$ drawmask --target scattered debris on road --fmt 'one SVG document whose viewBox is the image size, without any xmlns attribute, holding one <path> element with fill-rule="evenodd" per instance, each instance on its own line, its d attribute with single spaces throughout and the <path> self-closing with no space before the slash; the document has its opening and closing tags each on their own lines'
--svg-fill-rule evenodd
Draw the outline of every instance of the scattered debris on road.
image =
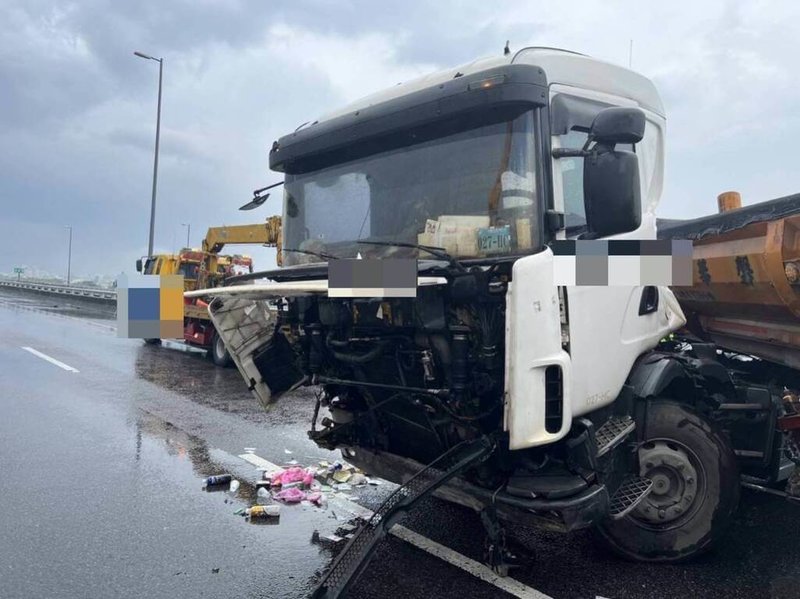
<svg viewBox="0 0 800 599">
<path fill-rule="evenodd" d="M 279 519 L 281 505 L 300 505 L 324 511 L 328 506 L 328 497 L 342 498 L 351 501 L 357 498 L 349 494 L 354 488 L 380 484 L 379 480 L 369 478 L 364 472 L 349 464 L 339 461 L 331 463 L 325 460 L 318 462 L 316 466 L 307 467 L 296 465 L 296 460 L 291 460 L 286 468 L 266 468 L 261 462 L 266 463 L 245 448 L 247 460 L 254 464 L 259 463 L 258 469 L 260 473 L 253 485 L 255 489 L 255 497 L 252 505 L 236 510 L 233 514 L 245 517 L 250 520 Z M 240 488 L 240 482 L 228 474 L 209 476 L 204 481 L 204 488 L 212 487 L 216 490 L 224 490 L 229 495 L 236 495 Z M 343 531 L 332 537 L 346 538 Z M 340 519 L 332 510 L 332 518 Z M 333 538 L 325 538 L 326 542 L 334 542 Z"/>
</svg>

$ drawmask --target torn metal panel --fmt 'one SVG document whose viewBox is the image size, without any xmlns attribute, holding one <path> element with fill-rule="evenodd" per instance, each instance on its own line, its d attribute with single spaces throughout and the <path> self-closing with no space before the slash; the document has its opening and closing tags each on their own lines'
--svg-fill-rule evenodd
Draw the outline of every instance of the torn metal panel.
<svg viewBox="0 0 800 599">
<path fill-rule="evenodd" d="M 658 239 L 682 239 L 701 240 L 737 230 L 756 223 L 764 223 L 795 215 L 800 213 L 800 193 L 717 214 L 711 215 L 689 220 L 658 219 Z"/>
</svg>

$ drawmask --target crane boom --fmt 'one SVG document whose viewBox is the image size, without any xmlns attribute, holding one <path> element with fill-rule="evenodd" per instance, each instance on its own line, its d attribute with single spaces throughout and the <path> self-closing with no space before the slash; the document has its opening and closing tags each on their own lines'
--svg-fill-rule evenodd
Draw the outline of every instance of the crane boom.
<svg viewBox="0 0 800 599">
<path fill-rule="evenodd" d="M 202 250 L 209 253 L 218 254 L 226 244 L 257 244 L 277 248 L 277 263 L 281 265 L 281 216 L 271 216 L 263 224 L 257 224 L 226 226 L 209 228 L 206 236 L 202 243 Z"/>
</svg>

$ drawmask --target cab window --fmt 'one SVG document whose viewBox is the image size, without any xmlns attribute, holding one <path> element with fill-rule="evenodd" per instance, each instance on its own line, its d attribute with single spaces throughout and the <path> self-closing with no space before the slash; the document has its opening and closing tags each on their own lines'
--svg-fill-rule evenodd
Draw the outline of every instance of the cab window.
<svg viewBox="0 0 800 599">
<path fill-rule="evenodd" d="M 154 274 L 155 268 L 158 259 L 152 258 L 148 258 L 145 264 L 144 271 L 144 275 L 149 275 Z"/>
</svg>

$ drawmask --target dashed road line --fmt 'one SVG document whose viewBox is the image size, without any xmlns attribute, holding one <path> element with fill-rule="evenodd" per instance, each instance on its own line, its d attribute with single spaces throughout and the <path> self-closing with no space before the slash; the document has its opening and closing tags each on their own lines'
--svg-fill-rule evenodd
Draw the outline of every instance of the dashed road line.
<svg viewBox="0 0 800 599">
<path fill-rule="evenodd" d="M 389 531 L 391 535 L 404 541 L 498 588 L 515 597 L 522 599 L 550 599 L 549 596 L 510 577 L 501 577 L 487 566 L 434 541 L 399 524 L 395 524 Z M 343 497 L 330 496 L 329 505 L 343 508 L 355 515 L 366 519 L 372 516 L 372 511 Z M 279 471 L 283 468 L 253 453 L 246 453 L 238 456 L 258 468 L 270 473 Z"/>
<path fill-rule="evenodd" d="M 23 346 L 20 348 L 64 370 L 75 373 L 79 373 L 79 370 L 60 361 L 54 358 L 32 348 L 27 346 Z"/>
<path fill-rule="evenodd" d="M 390 530 L 390 534 L 407 542 L 412 545 L 453 565 L 480 579 L 501 589 L 509 594 L 522 599 L 552 599 L 548 596 L 511 577 L 501 577 L 487 566 L 434 541 L 399 524 L 395 524 Z"/>
</svg>

